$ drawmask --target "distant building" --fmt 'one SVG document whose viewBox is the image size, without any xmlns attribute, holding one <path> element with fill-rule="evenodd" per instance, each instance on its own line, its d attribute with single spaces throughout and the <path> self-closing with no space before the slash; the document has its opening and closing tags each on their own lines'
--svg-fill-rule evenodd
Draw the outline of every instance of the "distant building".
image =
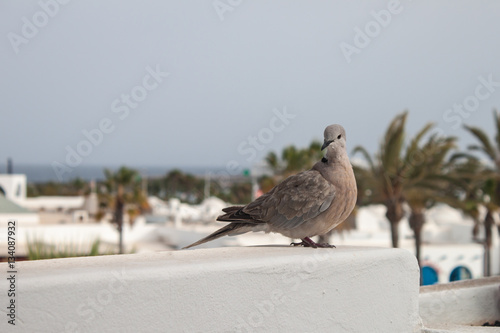
<svg viewBox="0 0 500 333">
<path fill-rule="evenodd" d="M 27 197 L 27 177 L 23 174 L 0 174 L 0 193 L 10 204 L 4 206 L 17 212 L 21 209 L 25 212 L 52 212 L 73 214 L 71 221 L 76 222 L 87 222 L 90 217 L 94 217 L 98 210 L 98 199 L 95 190 L 95 183 L 91 182 L 91 192 L 88 197 L 82 196 L 49 196 Z M 39 219 L 35 213 L 37 224 Z M 17 208 L 13 209 L 13 203 Z"/>
<path fill-rule="evenodd" d="M 69 212 L 82 209 L 84 205 L 85 200 L 85 196 L 38 196 L 40 197 L 26 198 L 22 204 L 26 208 L 37 211 Z"/>
<path fill-rule="evenodd" d="M 26 175 L 22 174 L 0 174 L 0 194 L 3 194 L 7 199 L 16 203 L 22 206 L 26 198 L 27 180 Z"/>
<path fill-rule="evenodd" d="M 33 225 L 39 224 L 39 216 L 38 214 L 18 205 L 12 201 L 8 199 L 2 194 L 0 194 L 0 225 L 7 225 L 8 221 L 16 220 L 19 225 L 15 227 Z"/>
<path fill-rule="evenodd" d="M 91 181 L 90 183 L 90 187 L 91 191 L 90 193 L 85 199 L 83 206 L 84 210 L 88 213 L 88 215 L 93 217 L 98 213 L 99 207 L 99 202 L 98 197 L 96 192 L 96 188 L 95 181 Z"/>
</svg>

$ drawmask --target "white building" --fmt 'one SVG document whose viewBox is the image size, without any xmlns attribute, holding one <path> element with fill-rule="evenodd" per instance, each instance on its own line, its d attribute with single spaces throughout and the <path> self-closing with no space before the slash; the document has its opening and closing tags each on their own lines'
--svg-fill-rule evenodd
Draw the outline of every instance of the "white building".
<svg viewBox="0 0 500 333">
<path fill-rule="evenodd" d="M 26 175 L 22 174 L 0 174 L 0 194 L 3 194 L 7 199 L 12 201 L 20 205 L 23 205 L 27 195 L 26 191 L 27 187 L 27 179 Z"/>
<path fill-rule="evenodd" d="M 23 207 L 33 211 L 59 211 L 66 212 L 88 208 L 90 214 L 95 214 L 97 209 L 97 198 L 94 190 L 87 200 L 85 196 L 42 196 L 30 198 L 27 197 L 27 177 L 23 174 L 0 174 L 0 194 L 2 194 L 9 200 Z"/>
</svg>

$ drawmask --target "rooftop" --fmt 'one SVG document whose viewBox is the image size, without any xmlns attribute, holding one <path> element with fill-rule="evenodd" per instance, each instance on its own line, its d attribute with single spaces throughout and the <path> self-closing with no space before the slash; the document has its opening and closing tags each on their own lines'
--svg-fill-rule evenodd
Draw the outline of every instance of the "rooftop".
<svg viewBox="0 0 500 333">
<path fill-rule="evenodd" d="M 29 210 L 20 206 L 13 202 L 7 199 L 4 195 L 0 194 L 0 214 L 10 214 L 15 213 L 17 214 L 22 213 L 26 213 L 31 214 L 33 213 Z"/>
</svg>

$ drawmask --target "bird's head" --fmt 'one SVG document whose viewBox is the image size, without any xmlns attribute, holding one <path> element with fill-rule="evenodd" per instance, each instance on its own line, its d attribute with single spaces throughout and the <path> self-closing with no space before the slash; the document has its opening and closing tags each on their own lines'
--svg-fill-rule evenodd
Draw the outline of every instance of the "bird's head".
<svg viewBox="0 0 500 333">
<path fill-rule="evenodd" d="M 327 127 L 324 132 L 324 142 L 321 150 L 328 148 L 327 155 L 329 151 L 335 152 L 341 150 L 345 150 L 346 136 L 344 128 L 341 125 L 335 124 Z"/>
</svg>

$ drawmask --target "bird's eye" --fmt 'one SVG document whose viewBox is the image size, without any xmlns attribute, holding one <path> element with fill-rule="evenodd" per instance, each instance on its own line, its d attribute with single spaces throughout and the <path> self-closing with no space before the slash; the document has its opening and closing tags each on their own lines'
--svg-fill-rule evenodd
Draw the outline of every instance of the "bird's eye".
<svg viewBox="0 0 500 333">
<path fill-rule="evenodd" d="M 340 133 L 337 137 L 337 139 L 340 139 L 341 137 Z"/>
</svg>

